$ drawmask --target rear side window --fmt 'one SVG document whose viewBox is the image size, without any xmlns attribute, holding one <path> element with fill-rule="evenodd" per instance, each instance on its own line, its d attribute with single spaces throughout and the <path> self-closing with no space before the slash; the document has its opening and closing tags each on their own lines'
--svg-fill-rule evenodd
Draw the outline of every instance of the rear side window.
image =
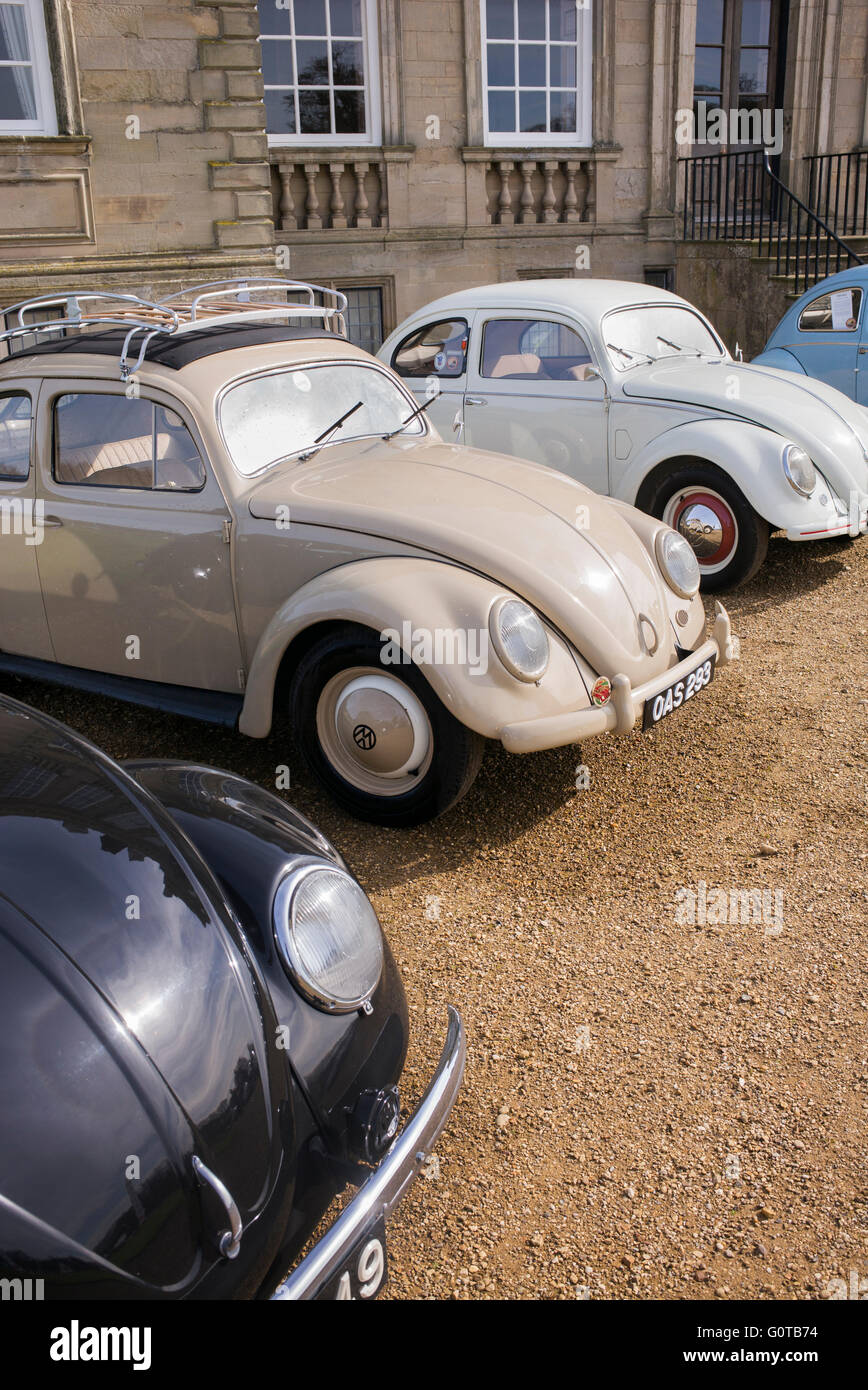
<svg viewBox="0 0 868 1390">
<path fill-rule="evenodd" d="M 587 345 L 577 332 L 568 326 L 551 321 L 528 319 L 497 319 L 485 324 L 481 374 L 485 378 L 501 379 L 583 380 L 585 367 L 592 361 Z"/>
<path fill-rule="evenodd" d="M 199 450 L 178 414 L 147 399 L 105 394 L 78 393 L 62 396 L 55 402 L 54 477 L 58 483 L 123 488 L 170 490 L 197 490 L 205 483 L 205 472 Z"/>
<path fill-rule="evenodd" d="M 25 394 L 10 394 L 0 397 L 0 479 L 11 480 L 25 479 L 29 476 L 32 426 L 32 411 L 30 397 Z"/>
<path fill-rule="evenodd" d="M 821 295 L 809 304 L 801 313 L 798 326 L 801 332 L 852 332 L 857 328 L 860 314 L 863 291 L 859 288 L 848 288 Z"/>
<path fill-rule="evenodd" d="M 400 344 L 392 358 L 393 369 L 404 378 L 428 377 L 432 375 L 443 378 L 454 378 L 462 376 L 465 372 L 468 337 L 468 324 L 462 318 L 433 323 L 415 331 Z"/>
</svg>

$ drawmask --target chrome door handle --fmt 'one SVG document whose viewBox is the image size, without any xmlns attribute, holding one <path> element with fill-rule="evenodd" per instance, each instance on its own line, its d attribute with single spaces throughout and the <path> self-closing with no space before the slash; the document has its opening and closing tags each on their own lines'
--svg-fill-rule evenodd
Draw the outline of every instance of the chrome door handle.
<svg viewBox="0 0 868 1390">
<path fill-rule="evenodd" d="M 241 1218 L 236 1204 L 225 1184 L 194 1154 L 192 1158 L 192 1166 L 197 1177 L 214 1191 L 224 1206 L 230 1225 L 230 1229 L 221 1233 L 218 1239 L 219 1252 L 228 1259 L 236 1258 L 240 1249 L 240 1243 L 243 1230 Z"/>
<path fill-rule="evenodd" d="M 47 527 L 60 527 L 64 524 L 61 518 L 53 515 L 43 517 L 43 525 Z"/>
<path fill-rule="evenodd" d="M 465 396 L 465 404 L 469 406 L 484 406 L 488 403 L 486 398 L 471 396 Z"/>
</svg>

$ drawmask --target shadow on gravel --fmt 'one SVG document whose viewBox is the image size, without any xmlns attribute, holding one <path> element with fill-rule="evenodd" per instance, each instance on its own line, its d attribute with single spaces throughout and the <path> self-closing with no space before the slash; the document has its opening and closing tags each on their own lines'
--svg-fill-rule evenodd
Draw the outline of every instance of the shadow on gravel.
<svg viewBox="0 0 868 1390">
<path fill-rule="evenodd" d="M 709 597 L 719 597 L 733 618 L 768 611 L 784 603 L 834 584 L 855 556 L 855 546 L 868 544 L 864 537 L 854 541 L 848 537 L 836 538 L 820 542 L 792 543 L 780 537 L 772 537 L 766 561 L 754 579 L 742 588 Z"/>
</svg>

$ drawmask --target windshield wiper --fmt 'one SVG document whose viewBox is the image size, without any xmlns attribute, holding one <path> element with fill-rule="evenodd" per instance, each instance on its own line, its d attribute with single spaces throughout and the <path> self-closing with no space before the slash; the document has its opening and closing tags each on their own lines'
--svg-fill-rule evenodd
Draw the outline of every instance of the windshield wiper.
<svg viewBox="0 0 868 1390">
<path fill-rule="evenodd" d="M 423 412 L 427 410 L 432 403 L 438 397 L 434 396 L 427 399 L 416 408 L 397 428 L 382 436 L 382 440 L 388 440 L 402 431 L 415 419 L 419 417 Z"/>
<path fill-rule="evenodd" d="M 360 400 L 315 439 L 311 448 L 298 455 L 298 462 L 304 462 L 313 457 L 358 409 L 362 408 L 364 402 Z"/>
<path fill-rule="evenodd" d="M 607 342 L 606 347 L 629 359 L 644 357 L 649 363 L 653 363 L 657 360 L 648 354 L 635 352 L 620 347 L 614 344 Z"/>
<path fill-rule="evenodd" d="M 657 335 L 657 340 L 672 348 L 677 352 L 682 353 L 691 352 L 697 356 L 702 356 L 702 351 L 694 347 L 689 348 L 671 341 L 661 335 Z"/>
</svg>

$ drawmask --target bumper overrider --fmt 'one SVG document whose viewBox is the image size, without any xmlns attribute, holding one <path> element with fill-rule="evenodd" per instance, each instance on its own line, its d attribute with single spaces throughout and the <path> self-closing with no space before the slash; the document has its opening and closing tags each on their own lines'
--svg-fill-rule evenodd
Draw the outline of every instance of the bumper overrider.
<svg viewBox="0 0 868 1390">
<path fill-rule="evenodd" d="M 436 1070 L 417 1109 L 381 1160 L 327 1232 L 295 1269 L 273 1292 L 271 1300 L 293 1300 L 312 1299 L 340 1269 L 364 1233 L 377 1221 L 388 1219 L 424 1166 L 445 1126 L 462 1081 L 466 1052 L 465 1032 L 459 1013 L 449 1005 L 447 1036 Z"/>
<path fill-rule="evenodd" d="M 733 638 L 729 615 L 718 601 L 713 627 L 713 636 L 680 662 L 641 686 L 632 688 L 626 675 L 616 674 L 611 682 L 611 697 L 606 705 L 503 726 L 500 731 L 501 742 L 507 751 L 518 754 L 542 751 L 581 742 L 606 732 L 629 733 L 640 719 L 646 702 L 712 657 L 719 669 L 737 658 L 737 639 Z"/>
</svg>

